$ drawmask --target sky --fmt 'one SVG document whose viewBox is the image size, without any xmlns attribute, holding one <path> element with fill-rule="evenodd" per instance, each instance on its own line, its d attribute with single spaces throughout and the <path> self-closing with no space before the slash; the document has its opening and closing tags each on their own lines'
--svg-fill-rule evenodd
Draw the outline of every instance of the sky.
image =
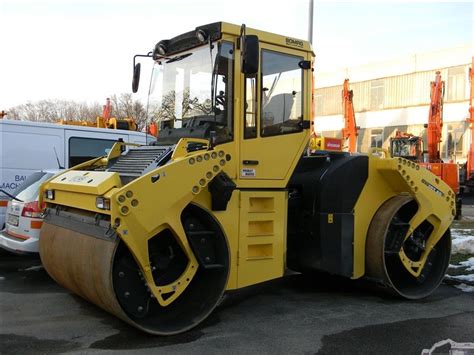
<svg viewBox="0 0 474 355">
<path fill-rule="evenodd" d="M 93 102 L 105 102 L 105 98 L 113 94 L 131 92 L 132 60 L 133 54 L 149 52 L 159 40 L 173 37 L 203 24 L 220 21 L 230 22 L 302 39 L 308 39 L 308 0 L 195 0 L 130 0 L 126 1 L 88 0 L 79 1 L 71 0 L 0 0 L 0 110 L 31 101 L 46 99 L 64 99 Z M 465 45 L 474 43 L 474 7 L 473 2 L 358 2 L 315 1 L 314 14 L 313 43 L 318 71 L 329 71 L 406 56 L 416 53 Z M 143 70 L 141 88 L 136 97 L 144 98 L 149 74 Z"/>
</svg>

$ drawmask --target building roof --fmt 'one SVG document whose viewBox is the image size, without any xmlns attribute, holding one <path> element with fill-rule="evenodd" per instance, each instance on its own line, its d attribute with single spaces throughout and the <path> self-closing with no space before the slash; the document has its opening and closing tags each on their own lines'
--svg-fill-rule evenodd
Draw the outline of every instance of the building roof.
<svg viewBox="0 0 474 355">
<path fill-rule="evenodd" d="M 418 53 L 400 58 L 396 58 L 382 62 L 370 63 L 361 66 L 341 68 L 342 69 L 330 72 L 318 72 L 316 64 L 315 84 L 316 88 L 321 88 L 341 85 L 345 78 L 350 78 L 352 83 L 394 76 L 423 71 L 434 70 L 467 64 L 471 63 L 474 52 L 474 45 L 468 43 L 468 45 L 428 52 Z"/>
</svg>

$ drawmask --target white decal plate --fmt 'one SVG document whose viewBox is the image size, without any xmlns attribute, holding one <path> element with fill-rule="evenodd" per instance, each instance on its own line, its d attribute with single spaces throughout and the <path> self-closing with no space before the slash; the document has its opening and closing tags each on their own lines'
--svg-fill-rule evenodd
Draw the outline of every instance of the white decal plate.
<svg viewBox="0 0 474 355">
<path fill-rule="evenodd" d="M 255 169 L 249 168 L 244 168 L 242 169 L 241 170 L 241 177 L 256 177 L 256 173 Z"/>
</svg>

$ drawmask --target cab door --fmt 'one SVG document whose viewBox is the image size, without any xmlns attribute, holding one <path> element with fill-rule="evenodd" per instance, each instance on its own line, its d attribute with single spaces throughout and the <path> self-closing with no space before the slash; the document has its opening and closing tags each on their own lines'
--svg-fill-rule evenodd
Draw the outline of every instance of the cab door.
<svg viewBox="0 0 474 355">
<path fill-rule="evenodd" d="M 241 79 L 243 83 L 243 113 L 242 121 L 243 129 L 240 139 L 239 176 L 239 185 L 243 187 L 284 187 L 290 176 L 306 144 L 309 135 L 310 95 L 310 71 L 301 68 L 302 62 L 309 60 L 310 53 L 282 47 L 260 43 L 260 60 L 259 71 L 257 75 L 242 75 Z"/>
</svg>

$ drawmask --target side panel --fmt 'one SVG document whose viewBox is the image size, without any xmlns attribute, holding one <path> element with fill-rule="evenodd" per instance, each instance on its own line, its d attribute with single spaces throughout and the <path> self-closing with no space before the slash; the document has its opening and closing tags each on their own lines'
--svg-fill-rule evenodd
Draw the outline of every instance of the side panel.
<svg viewBox="0 0 474 355">
<path fill-rule="evenodd" d="M 61 164 L 64 164 L 63 145 L 63 130 L 46 127 L 17 124 L 0 124 L 0 188 L 9 193 L 11 193 L 23 183 L 31 173 L 43 169 L 57 169 L 58 165 L 56 154 Z M 8 197 L 0 193 L 0 228 L 1 230 L 5 222 L 5 215 Z"/>
<path fill-rule="evenodd" d="M 1 132 L 1 165 L 0 188 L 4 189 L 8 192 L 15 190 L 32 172 L 43 169 L 58 169 L 58 163 L 56 157 L 56 152 L 61 164 L 65 160 L 62 153 L 63 139 L 61 130 L 43 129 L 38 128 L 38 132 L 31 132 L 31 127 L 19 127 L 22 128 L 28 128 L 21 131 L 11 130 L 9 126 L 7 129 Z"/>
<path fill-rule="evenodd" d="M 240 191 L 240 208 L 238 260 L 238 288 L 243 287 L 283 276 L 285 267 L 286 251 L 287 207 L 288 196 L 287 191 Z"/>
<path fill-rule="evenodd" d="M 368 176 L 368 156 L 353 156 L 342 153 L 334 153 L 329 155 L 309 157 L 302 157 L 290 181 L 289 188 L 291 196 L 289 201 L 288 254 L 288 266 L 293 269 L 301 271 L 310 270 L 322 270 L 335 274 L 352 277 L 353 269 L 354 213 L 354 207 L 365 184 Z"/>
<path fill-rule="evenodd" d="M 204 189 L 196 197 L 196 199 L 192 202 L 195 203 L 200 207 L 208 211 L 220 224 L 226 237 L 229 248 L 230 264 L 229 278 L 227 284 L 227 289 L 237 289 L 237 259 L 238 251 L 239 229 L 239 215 L 240 193 L 237 189 L 234 191 L 227 205 L 227 209 L 224 211 L 212 211 L 211 206 L 211 196 L 208 189 Z"/>
</svg>

